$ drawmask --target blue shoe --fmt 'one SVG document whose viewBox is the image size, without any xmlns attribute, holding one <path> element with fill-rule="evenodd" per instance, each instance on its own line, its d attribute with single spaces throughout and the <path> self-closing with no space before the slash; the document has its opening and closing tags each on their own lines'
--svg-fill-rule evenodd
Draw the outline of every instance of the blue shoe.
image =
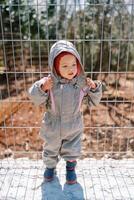
<svg viewBox="0 0 134 200">
<path fill-rule="evenodd" d="M 76 161 L 71 162 L 67 161 L 66 168 L 66 183 L 69 184 L 73 184 L 77 183 L 77 177 L 75 171 Z"/>
<path fill-rule="evenodd" d="M 44 178 L 46 182 L 49 182 L 53 180 L 54 179 L 55 169 L 56 168 L 46 168 L 44 174 Z"/>
</svg>

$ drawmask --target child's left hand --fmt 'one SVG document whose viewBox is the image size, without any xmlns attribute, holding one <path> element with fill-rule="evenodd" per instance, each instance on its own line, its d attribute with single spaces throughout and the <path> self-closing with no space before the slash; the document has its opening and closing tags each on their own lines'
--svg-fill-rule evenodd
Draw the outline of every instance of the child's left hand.
<svg viewBox="0 0 134 200">
<path fill-rule="evenodd" d="M 93 80 L 88 77 L 87 76 L 86 81 L 87 87 L 88 85 L 91 89 L 95 89 L 96 87 L 96 85 Z"/>
</svg>

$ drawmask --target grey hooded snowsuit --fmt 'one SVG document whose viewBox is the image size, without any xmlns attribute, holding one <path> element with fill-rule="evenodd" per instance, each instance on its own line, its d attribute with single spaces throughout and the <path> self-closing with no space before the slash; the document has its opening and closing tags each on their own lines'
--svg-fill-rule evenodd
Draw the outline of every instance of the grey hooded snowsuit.
<svg viewBox="0 0 134 200">
<path fill-rule="evenodd" d="M 51 168 L 56 167 L 58 160 L 59 155 L 66 160 L 73 160 L 77 159 L 80 155 L 81 149 L 81 136 L 83 132 L 83 123 L 81 114 L 80 107 L 83 97 L 87 98 L 88 106 L 96 105 L 99 103 L 102 95 L 102 86 L 100 82 L 96 80 L 97 87 L 93 90 L 86 86 L 86 79 L 82 65 L 80 57 L 76 49 L 72 43 L 64 40 L 60 40 L 54 44 L 51 48 L 49 58 L 49 65 L 51 69 L 51 74 L 54 84 L 53 88 L 48 92 L 44 92 L 41 88 L 42 83 L 44 83 L 47 77 L 35 82 L 29 90 L 30 97 L 34 103 L 38 105 L 45 104 L 47 110 L 44 115 L 40 131 L 40 135 L 45 141 L 43 156 L 44 163 L 46 164 L 46 167 Z M 68 80 L 64 79 L 57 75 L 53 66 L 54 60 L 59 53 L 66 51 L 72 53 L 78 60 L 82 68 L 81 73 L 78 77 L 73 78 L 72 80 Z"/>
</svg>

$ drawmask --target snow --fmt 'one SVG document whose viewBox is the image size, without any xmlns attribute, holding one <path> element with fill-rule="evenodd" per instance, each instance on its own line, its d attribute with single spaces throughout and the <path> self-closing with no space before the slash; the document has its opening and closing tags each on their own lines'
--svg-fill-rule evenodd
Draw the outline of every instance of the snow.
<svg viewBox="0 0 134 200">
<path fill-rule="evenodd" d="M 104 159 L 98 160 L 89 158 L 91 159 L 78 160 L 77 166 L 76 170 L 78 179 L 78 183 L 73 185 L 69 185 L 65 184 L 65 162 L 62 160 L 58 163 L 57 168 L 57 174 L 55 178 L 51 183 L 47 183 L 43 182 L 43 174 L 45 166 L 43 164 L 42 160 L 31 160 L 27 158 L 16 159 L 8 158 L 0 161 L 0 200 L 33 200 L 31 199 L 38 200 L 88 200 L 134 200 L 134 159 L 126 159 L 120 160 Z"/>
</svg>

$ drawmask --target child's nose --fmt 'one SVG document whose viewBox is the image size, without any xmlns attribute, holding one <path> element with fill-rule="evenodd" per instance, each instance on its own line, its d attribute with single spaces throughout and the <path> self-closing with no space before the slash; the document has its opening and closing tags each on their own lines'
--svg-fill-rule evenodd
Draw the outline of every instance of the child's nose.
<svg viewBox="0 0 134 200">
<path fill-rule="evenodd" d="M 70 68 L 70 71 L 72 71 L 74 70 L 73 66 L 70 66 L 69 70 Z"/>
<path fill-rule="evenodd" d="M 75 70 L 71 69 L 70 68 L 69 73 L 73 73 L 73 71 Z"/>
<path fill-rule="evenodd" d="M 73 68 L 70 68 L 70 71 L 73 71 Z"/>
</svg>

